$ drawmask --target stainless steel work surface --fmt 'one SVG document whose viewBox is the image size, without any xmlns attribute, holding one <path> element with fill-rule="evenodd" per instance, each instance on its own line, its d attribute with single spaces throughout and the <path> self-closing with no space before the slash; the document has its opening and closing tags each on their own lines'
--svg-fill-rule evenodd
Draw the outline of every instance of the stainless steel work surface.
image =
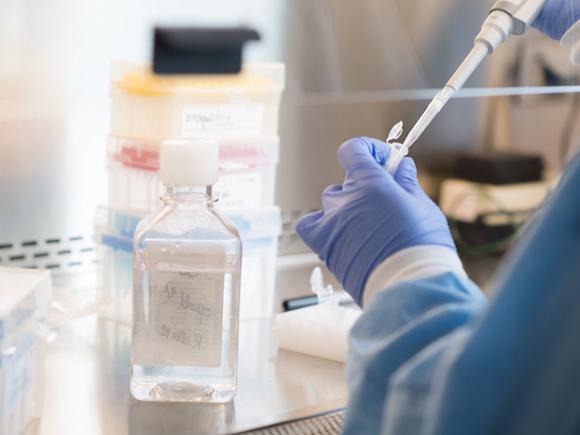
<svg viewBox="0 0 580 435">
<path fill-rule="evenodd" d="M 129 390 L 130 328 L 126 325 L 93 316 L 69 324 L 57 332 L 57 336 L 48 346 L 43 416 L 38 425 L 40 435 L 91 435 L 95 434 L 118 435 L 225 433 L 245 430 L 344 406 L 346 394 L 343 364 L 283 350 L 276 352 L 269 321 L 261 320 L 242 322 L 240 330 L 239 381 L 238 394 L 232 403 L 225 405 L 208 405 L 173 403 L 149 403 L 139 402 L 132 398 Z"/>
</svg>

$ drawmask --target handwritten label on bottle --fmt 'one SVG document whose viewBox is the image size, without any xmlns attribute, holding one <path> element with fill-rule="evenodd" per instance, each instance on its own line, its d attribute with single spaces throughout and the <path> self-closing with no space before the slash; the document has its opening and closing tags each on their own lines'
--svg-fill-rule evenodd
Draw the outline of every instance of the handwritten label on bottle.
<svg viewBox="0 0 580 435">
<path fill-rule="evenodd" d="M 182 115 L 181 134 L 182 138 L 200 138 L 221 139 L 234 138 L 238 139 L 260 137 L 262 128 L 263 118 L 263 105 L 255 103 L 232 103 L 228 104 L 220 104 L 186 105 L 182 110 Z"/>
<path fill-rule="evenodd" d="M 202 367 L 220 367 L 222 351 L 223 298 L 224 278 L 223 273 L 156 271 L 151 271 L 149 281 L 149 300 L 143 300 L 143 306 L 136 306 L 136 313 L 140 313 L 149 319 L 138 319 L 134 333 L 134 364 L 149 365 L 193 366 Z"/>
</svg>

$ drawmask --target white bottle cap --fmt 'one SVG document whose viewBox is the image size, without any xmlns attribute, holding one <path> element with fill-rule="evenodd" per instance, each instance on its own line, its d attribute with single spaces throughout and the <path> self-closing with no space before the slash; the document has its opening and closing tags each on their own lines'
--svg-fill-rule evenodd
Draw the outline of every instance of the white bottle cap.
<svg viewBox="0 0 580 435">
<path fill-rule="evenodd" d="M 193 139 L 189 140 L 171 140 L 165 141 L 161 144 L 160 159 L 160 178 L 163 183 L 182 186 L 207 186 L 215 184 L 218 178 L 219 152 L 219 146 L 217 142 L 209 140 L 199 139 Z"/>
</svg>

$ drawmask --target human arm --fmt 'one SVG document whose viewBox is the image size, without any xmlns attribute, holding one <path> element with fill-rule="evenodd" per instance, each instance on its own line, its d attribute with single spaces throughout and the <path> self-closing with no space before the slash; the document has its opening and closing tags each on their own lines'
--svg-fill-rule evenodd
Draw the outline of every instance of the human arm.
<svg viewBox="0 0 580 435">
<path fill-rule="evenodd" d="M 445 351 L 461 345 L 461 340 L 457 333 L 466 328 L 485 311 L 487 301 L 474 283 L 452 272 L 443 274 L 416 280 L 402 281 L 378 293 L 365 309 L 364 313 L 351 332 L 349 361 L 347 367 L 349 398 L 344 430 L 344 434 L 418 435 L 434 416 L 428 409 Z"/>
<path fill-rule="evenodd" d="M 456 252 L 445 218 L 440 210 L 421 189 L 413 160 L 405 158 L 394 178 L 382 167 L 390 151 L 384 142 L 367 138 L 358 138 L 343 144 L 339 151 L 339 159 L 346 172 L 345 183 L 325 189 L 322 200 L 323 209 L 307 216 L 298 223 L 297 230 L 306 242 L 321 258 L 359 304 L 364 305 L 365 311 L 352 332 L 350 358 L 348 367 L 350 399 L 344 433 L 402 433 L 401 428 L 409 427 L 405 412 L 395 413 L 388 426 L 383 425 L 387 399 L 392 396 L 389 385 L 396 374 L 405 368 L 420 354 L 428 353 L 437 344 L 452 336 L 454 331 L 467 324 L 485 308 L 485 299 L 477 287 L 468 280 Z M 432 379 L 410 375 L 411 383 L 429 384 Z M 389 406 L 390 412 L 398 406 Z"/>
<path fill-rule="evenodd" d="M 347 421 L 347 433 L 371 433 L 358 430 L 366 424 L 365 409 L 375 411 L 373 403 L 382 405 L 381 425 L 374 428 L 376 433 L 387 435 L 419 434 L 424 435 L 543 435 L 549 433 L 569 435 L 580 433 L 580 380 L 577 375 L 580 364 L 580 346 L 577 341 L 580 328 L 580 301 L 578 284 L 580 203 L 574 200 L 580 190 L 580 155 L 570 166 L 560 185 L 517 247 L 512 249 L 497 278 L 497 295 L 488 308 L 478 301 L 477 293 L 471 298 L 457 298 L 457 290 L 468 289 L 466 283 L 443 282 L 441 288 L 448 302 L 418 318 L 393 339 L 382 341 L 363 324 L 355 327 L 352 334 L 353 348 L 351 381 L 361 386 L 350 390 L 355 392 Z M 391 317 L 379 312 L 389 306 L 398 306 L 395 286 L 383 292 L 373 301 L 361 321 L 373 311 L 378 313 L 374 319 L 367 317 L 373 328 L 388 322 L 379 320 Z M 409 344 L 421 344 L 421 350 L 397 366 L 401 353 L 394 353 L 396 341 L 405 337 L 407 345 L 403 350 L 409 351 Z M 429 296 L 436 294 L 443 276 L 407 285 L 405 296 L 418 285 L 420 291 L 430 288 Z M 390 375 L 384 399 L 369 380 L 373 375 L 378 376 Z M 449 322 L 444 329 L 435 322 L 426 323 L 441 316 Z M 436 333 L 440 336 L 422 347 L 422 341 Z M 415 298 L 412 307 L 417 308 L 416 301 L 430 300 L 424 295 Z M 357 360 L 357 347 L 366 349 Z M 360 373 L 365 373 L 366 379 L 360 381 Z M 413 331 L 417 337 L 410 340 Z M 428 327 L 421 333 L 421 326 Z"/>
<path fill-rule="evenodd" d="M 464 340 L 464 344 L 445 356 L 446 365 L 439 371 L 437 391 L 430 399 L 433 412 L 432 427 L 425 433 L 440 435 L 470 434 L 481 435 L 492 433 L 511 435 L 580 434 L 580 379 L 577 374 L 580 363 L 580 291 L 578 268 L 580 261 L 580 203 L 577 199 L 580 192 L 580 155 L 569 166 L 561 182 L 517 246 L 510 253 L 496 279 L 497 294 L 486 315 L 474 326 L 472 334 Z"/>
</svg>

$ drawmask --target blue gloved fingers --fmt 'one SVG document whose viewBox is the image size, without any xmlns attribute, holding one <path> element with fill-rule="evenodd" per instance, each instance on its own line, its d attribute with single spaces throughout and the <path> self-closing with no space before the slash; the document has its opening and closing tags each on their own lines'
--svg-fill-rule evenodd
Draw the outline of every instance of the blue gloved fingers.
<svg viewBox="0 0 580 435">
<path fill-rule="evenodd" d="M 415 163 L 413 159 L 409 157 L 405 157 L 401 162 L 395 174 L 395 181 L 406 191 L 410 193 L 414 193 L 422 191 L 422 189 L 419 183 L 417 173 L 417 168 Z"/>
<path fill-rule="evenodd" d="M 317 231 L 319 222 L 323 217 L 325 213 L 321 210 L 308 214 L 302 217 L 297 223 L 295 229 L 297 233 L 310 248 L 315 252 L 319 253 L 320 249 L 317 242 L 321 242 L 317 236 Z"/>
<path fill-rule="evenodd" d="M 580 2 L 576 0 L 547 0 L 535 21 L 534 20 L 533 26 L 554 39 L 560 40 L 567 30 L 571 28 L 580 18 Z"/>
<path fill-rule="evenodd" d="M 342 192 L 342 185 L 331 185 L 326 188 L 323 192 L 322 197 L 322 209 L 326 212 L 338 206 L 341 200 L 340 195 Z"/>
<path fill-rule="evenodd" d="M 319 220 L 323 217 L 324 213 L 321 209 L 317 211 L 312 213 L 307 214 L 300 218 L 296 225 L 296 231 L 301 235 L 309 230 L 313 226 L 317 224 Z"/>
<path fill-rule="evenodd" d="M 375 267 L 390 256 L 406 248 L 423 245 L 444 245 L 452 248 L 453 244 L 444 216 L 422 190 L 418 182 L 414 163 L 411 158 L 403 159 L 395 178 L 391 176 L 384 167 L 390 153 L 390 147 L 385 142 L 369 138 L 356 138 L 344 143 L 339 149 L 338 159 L 348 174 L 342 185 L 329 186 L 322 195 L 322 210 L 303 217 L 296 226 L 296 231 L 310 248 L 319 256 L 352 296 L 361 301 L 365 283 Z"/>
<path fill-rule="evenodd" d="M 376 139 L 365 137 L 358 137 L 350 140 L 342 144 L 338 151 L 338 159 L 341 165 L 347 173 L 347 177 L 356 177 L 357 172 L 362 171 L 366 174 L 381 174 L 386 173 L 384 167 L 390 153 L 390 148 L 386 143 Z"/>
</svg>

